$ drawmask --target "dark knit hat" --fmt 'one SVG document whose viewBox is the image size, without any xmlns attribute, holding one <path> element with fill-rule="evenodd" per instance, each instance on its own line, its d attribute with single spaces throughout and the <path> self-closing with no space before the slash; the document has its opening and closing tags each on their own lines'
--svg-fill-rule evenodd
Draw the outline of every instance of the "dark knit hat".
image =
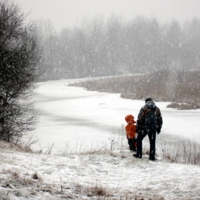
<svg viewBox="0 0 200 200">
<path fill-rule="evenodd" d="M 146 104 L 148 101 L 152 101 L 152 98 L 146 98 L 145 101 Z"/>
</svg>

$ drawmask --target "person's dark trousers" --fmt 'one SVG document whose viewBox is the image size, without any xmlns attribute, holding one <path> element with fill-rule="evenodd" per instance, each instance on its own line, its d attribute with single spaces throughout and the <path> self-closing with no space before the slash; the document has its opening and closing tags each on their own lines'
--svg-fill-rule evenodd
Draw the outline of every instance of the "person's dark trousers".
<svg viewBox="0 0 200 200">
<path fill-rule="evenodd" d="M 135 150 L 134 145 L 134 139 L 128 139 L 128 142 L 130 151 L 134 151 Z"/>
<path fill-rule="evenodd" d="M 142 158 L 142 142 L 144 137 L 145 137 L 147 133 L 143 131 L 141 131 L 138 133 L 137 142 L 137 156 L 141 158 Z"/>
<path fill-rule="evenodd" d="M 142 155 L 142 142 L 144 137 L 148 134 L 150 145 L 150 153 L 149 158 L 152 159 L 150 158 L 154 159 L 155 157 L 155 149 L 156 145 L 155 147 L 156 137 L 156 132 L 153 131 L 149 132 L 145 131 L 141 131 L 138 135 L 137 141 L 138 145 L 137 150 L 137 154 L 141 159 Z"/>
<path fill-rule="evenodd" d="M 149 158 L 154 160 L 155 159 L 156 145 L 156 133 L 157 132 L 153 131 L 149 133 L 148 134 L 150 145 L 150 151 Z"/>
</svg>

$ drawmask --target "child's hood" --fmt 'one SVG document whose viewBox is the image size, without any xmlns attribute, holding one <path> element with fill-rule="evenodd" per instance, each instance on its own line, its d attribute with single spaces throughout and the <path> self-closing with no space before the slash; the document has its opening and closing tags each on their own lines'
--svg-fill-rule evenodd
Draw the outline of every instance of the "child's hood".
<svg viewBox="0 0 200 200">
<path fill-rule="evenodd" d="M 133 124 L 137 122 L 134 120 L 134 116 L 130 114 L 126 116 L 125 119 L 127 123 L 133 123 Z"/>
</svg>

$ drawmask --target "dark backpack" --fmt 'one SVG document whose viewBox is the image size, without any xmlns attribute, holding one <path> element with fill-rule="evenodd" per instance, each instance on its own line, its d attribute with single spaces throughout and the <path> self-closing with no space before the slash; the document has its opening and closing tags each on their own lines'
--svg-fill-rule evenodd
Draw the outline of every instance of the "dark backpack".
<svg viewBox="0 0 200 200">
<path fill-rule="evenodd" d="M 156 108 L 147 108 L 145 111 L 145 120 L 144 124 L 146 132 L 147 131 L 156 131 L 157 125 L 157 119 L 156 112 Z"/>
</svg>

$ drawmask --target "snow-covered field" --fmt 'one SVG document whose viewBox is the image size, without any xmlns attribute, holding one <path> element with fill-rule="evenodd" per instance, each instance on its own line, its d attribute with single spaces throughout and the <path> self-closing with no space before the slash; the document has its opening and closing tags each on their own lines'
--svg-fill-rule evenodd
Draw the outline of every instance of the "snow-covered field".
<svg viewBox="0 0 200 200">
<path fill-rule="evenodd" d="M 25 140 L 32 135 L 40 140 L 32 146 L 36 150 L 42 150 L 44 154 L 36 154 L 19 152 L 0 148 L 1 165 L 0 166 L 0 178 L 2 181 L 0 187 L 0 194 L 8 199 L 13 200 L 36 199 L 36 200 L 59 199 L 134 199 L 134 195 L 143 196 L 149 197 L 148 199 L 170 199 L 183 200 L 200 199 L 200 166 L 195 165 L 179 164 L 172 163 L 166 160 L 151 162 L 146 155 L 142 160 L 134 158 L 128 148 L 127 143 L 123 129 L 125 122 L 124 117 L 128 114 L 133 114 L 136 118 L 140 108 L 144 105 L 143 101 L 128 100 L 120 98 L 120 94 L 111 94 L 87 91 L 83 88 L 69 87 L 67 84 L 75 80 L 62 80 L 60 81 L 51 81 L 38 84 L 35 95 L 35 107 L 40 114 L 39 122 L 35 131 L 26 136 Z M 159 149 L 159 143 L 165 139 L 167 141 L 183 139 L 188 140 L 194 140 L 200 144 L 200 138 L 198 135 L 200 128 L 200 110 L 196 110 L 178 111 L 173 109 L 165 108 L 168 103 L 156 102 L 162 113 L 164 122 L 162 131 L 158 138 L 157 145 Z M 111 196 L 105 198 L 100 196 L 92 197 L 86 194 L 79 195 L 75 194 L 75 188 L 71 186 L 77 184 L 88 186 L 94 186 L 99 185 L 107 190 Z M 14 175 L 29 180 L 35 172 L 42 180 L 37 190 L 34 186 L 38 180 L 34 180 L 34 184 L 29 184 L 20 188 L 15 185 L 11 180 Z M 51 184 L 51 190 L 48 184 Z M 101 149 L 102 151 L 94 152 Z"/>
</svg>

